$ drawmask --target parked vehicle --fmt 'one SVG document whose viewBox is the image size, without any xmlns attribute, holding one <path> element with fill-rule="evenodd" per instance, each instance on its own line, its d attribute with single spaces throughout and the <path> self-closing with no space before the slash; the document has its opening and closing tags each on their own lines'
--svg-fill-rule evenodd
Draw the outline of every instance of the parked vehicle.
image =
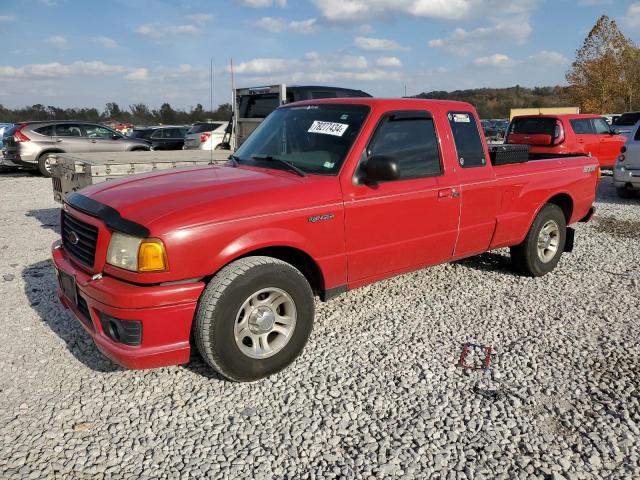
<svg viewBox="0 0 640 480">
<path fill-rule="evenodd" d="M 531 153 L 542 157 L 588 155 L 598 158 L 601 167 L 612 168 L 626 139 L 626 137 L 614 133 L 604 118 L 597 115 L 581 114 L 571 115 L 539 115 L 514 117 L 509 126 L 505 143 L 510 144 L 531 144 Z"/>
<path fill-rule="evenodd" d="M 3 151 L 4 143 L 3 139 L 5 135 L 14 125 L 11 123 L 0 123 L 0 168 L 5 167 L 16 167 L 17 165 L 7 159 L 5 159 Z"/>
<path fill-rule="evenodd" d="M 188 149 L 215 150 L 222 149 L 227 149 L 225 144 L 225 136 L 228 132 L 229 122 L 216 121 L 218 122 L 200 122 L 196 123 L 188 130 L 186 134 L 183 148 Z"/>
<path fill-rule="evenodd" d="M 223 375 L 237 381 L 256 380 L 285 368 L 299 355 L 312 331 L 315 294 L 325 301 L 348 290 L 412 270 L 470 256 L 501 247 L 510 247 L 514 267 L 525 275 L 542 276 L 554 270 L 563 252 L 572 250 L 575 230 L 566 226 L 591 219 L 599 171 L 597 161 L 591 157 L 561 158 L 493 166 L 474 108 L 468 103 L 412 99 L 352 99 L 304 101 L 277 108 L 224 166 L 210 166 L 160 172 L 94 185 L 67 197 L 62 214 L 62 239 L 51 247 L 59 282 L 58 294 L 63 304 L 73 312 L 105 355 L 128 368 L 147 368 L 189 362 L 191 337 L 207 363 Z"/>
<path fill-rule="evenodd" d="M 293 102 L 317 99 L 371 97 L 368 93 L 360 90 L 326 86 L 288 86 L 284 84 L 277 85 L 236 89 L 235 94 L 234 118 L 232 148 L 238 148 L 268 115 L 281 105 Z"/>
<path fill-rule="evenodd" d="M 173 126 L 159 126 L 155 127 L 150 127 L 133 129 L 128 138 L 135 138 L 144 140 L 149 142 L 151 150 L 178 150 L 183 149 L 185 142 L 185 134 L 189 131 L 189 127 Z"/>
<path fill-rule="evenodd" d="M 628 138 L 625 144 L 622 148 L 614 167 L 613 174 L 614 185 L 619 196 L 626 199 L 636 197 L 640 189 L 640 123 L 637 123 Z"/>
<path fill-rule="evenodd" d="M 616 133 L 623 134 L 629 134 L 633 131 L 635 126 L 640 120 L 640 112 L 627 112 L 617 117 L 612 120 L 612 125 Z"/>
<path fill-rule="evenodd" d="M 38 170 L 44 177 L 50 177 L 51 161 L 52 156 L 57 153 L 133 151 L 150 150 L 150 144 L 144 140 L 129 138 L 107 127 L 101 125 L 74 121 L 36 121 L 21 123 L 13 127 L 5 138 L 5 155 L 8 160 L 21 166 Z"/>
</svg>

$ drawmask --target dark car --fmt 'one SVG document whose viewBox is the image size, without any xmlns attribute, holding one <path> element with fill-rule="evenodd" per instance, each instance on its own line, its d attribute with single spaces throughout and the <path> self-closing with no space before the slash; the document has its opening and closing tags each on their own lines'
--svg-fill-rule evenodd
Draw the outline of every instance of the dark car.
<svg viewBox="0 0 640 480">
<path fill-rule="evenodd" d="M 181 126 L 160 126 L 156 127 L 150 127 L 134 129 L 129 135 L 130 138 L 135 138 L 148 141 L 151 145 L 151 150 L 179 150 L 183 148 L 186 133 L 190 128 Z"/>
</svg>

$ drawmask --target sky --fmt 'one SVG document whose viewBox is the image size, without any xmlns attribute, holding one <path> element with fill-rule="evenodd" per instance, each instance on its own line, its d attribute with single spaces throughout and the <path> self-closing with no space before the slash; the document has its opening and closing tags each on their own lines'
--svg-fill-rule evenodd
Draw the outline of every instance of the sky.
<svg viewBox="0 0 640 480">
<path fill-rule="evenodd" d="M 429 91 L 486 87 L 563 85 L 564 75 L 581 43 L 599 16 L 605 14 L 615 19 L 625 34 L 635 41 L 640 41 L 640 1 L 612 0 L 126 0 L 0 0 L 0 104 L 13 108 L 38 103 L 63 107 L 102 107 L 113 100 L 122 107 L 141 102 L 155 108 L 168 101 L 173 107 L 189 109 L 199 103 L 207 108 L 211 101 L 210 63 L 213 58 L 213 105 L 231 101 L 230 62 L 233 58 L 236 88 L 280 83 L 330 85 L 362 89 L 375 96 L 395 97 Z"/>
</svg>

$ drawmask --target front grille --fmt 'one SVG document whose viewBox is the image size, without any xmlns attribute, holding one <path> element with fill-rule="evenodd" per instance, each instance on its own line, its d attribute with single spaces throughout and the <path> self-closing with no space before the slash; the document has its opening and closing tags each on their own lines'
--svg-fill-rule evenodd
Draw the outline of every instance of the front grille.
<svg viewBox="0 0 640 480">
<path fill-rule="evenodd" d="M 81 221 L 75 218 L 63 211 L 61 226 L 63 247 L 74 257 L 89 268 L 93 268 L 95 259 L 95 254 L 98 235 L 98 228 L 94 226 Z M 71 237 L 77 238 L 77 242 L 72 243 Z"/>
</svg>

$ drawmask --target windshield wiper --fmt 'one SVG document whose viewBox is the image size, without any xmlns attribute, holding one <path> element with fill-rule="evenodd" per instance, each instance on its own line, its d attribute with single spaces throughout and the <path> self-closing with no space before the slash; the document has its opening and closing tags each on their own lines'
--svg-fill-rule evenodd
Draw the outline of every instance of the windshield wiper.
<svg viewBox="0 0 640 480">
<path fill-rule="evenodd" d="M 291 163 L 283 159 L 269 155 L 252 155 L 251 158 L 260 161 L 275 162 L 280 164 L 302 177 L 306 177 L 307 175 L 303 170 Z"/>
<path fill-rule="evenodd" d="M 240 158 L 237 156 L 233 154 L 231 154 L 228 158 L 231 162 L 234 167 L 237 167 L 240 163 Z"/>
</svg>

